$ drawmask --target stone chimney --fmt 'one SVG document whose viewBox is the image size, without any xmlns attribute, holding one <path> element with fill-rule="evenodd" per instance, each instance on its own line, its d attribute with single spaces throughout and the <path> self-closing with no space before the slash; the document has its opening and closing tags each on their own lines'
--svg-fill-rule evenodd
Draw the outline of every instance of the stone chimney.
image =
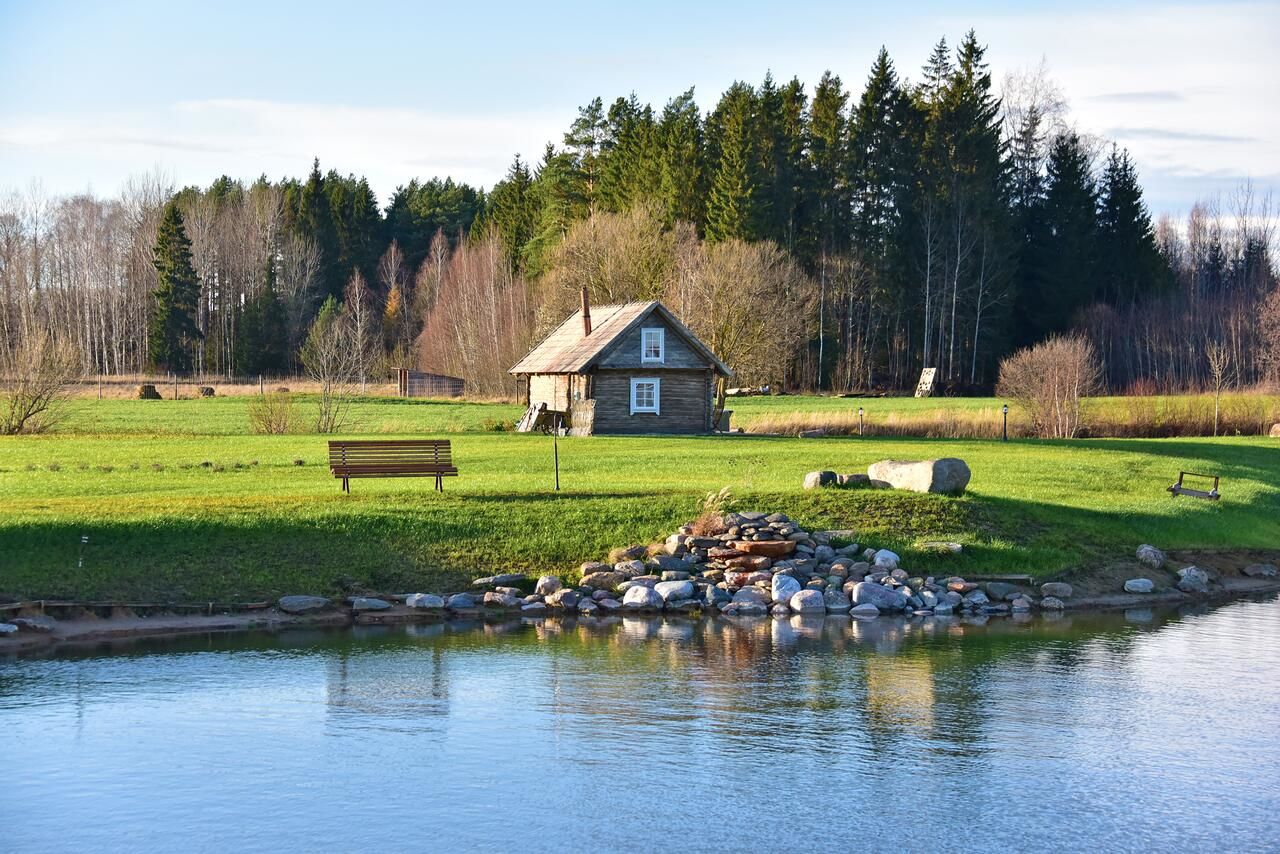
<svg viewBox="0 0 1280 854">
<path fill-rule="evenodd" d="M 589 337 L 592 332 L 592 325 L 590 311 L 588 292 L 588 288 L 584 287 L 581 290 L 581 311 L 584 337 Z"/>
</svg>

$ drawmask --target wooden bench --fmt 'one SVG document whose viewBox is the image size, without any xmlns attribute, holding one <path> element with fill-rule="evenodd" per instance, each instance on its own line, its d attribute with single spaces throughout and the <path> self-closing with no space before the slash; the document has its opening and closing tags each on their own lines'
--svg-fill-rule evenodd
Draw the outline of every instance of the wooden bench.
<svg viewBox="0 0 1280 854">
<path fill-rule="evenodd" d="M 435 477 L 437 490 L 443 492 L 443 477 L 458 476 L 458 469 L 452 463 L 450 442 L 446 440 L 362 440 L 358 441 L 329 441 L 329 465 L 334 477 L 341 479 L 343 492 L 350 492 L 349 482 L 351 478 L 415 477 Z"/>
<path fill-rule="evenodd" d="M 1166 490 L 1174 497 L 1181 495 L 1209 500 L 1219 500 L 1220 477 L 1216 475 L 1209 475 L 1180 471 L 1177 481 Z M 1184 485 L 1184 480 L 1187 476 L 1207 480 L 1212 478 L 1213 484 L 1210 490 L 1197 489 Z"/>
</svg>

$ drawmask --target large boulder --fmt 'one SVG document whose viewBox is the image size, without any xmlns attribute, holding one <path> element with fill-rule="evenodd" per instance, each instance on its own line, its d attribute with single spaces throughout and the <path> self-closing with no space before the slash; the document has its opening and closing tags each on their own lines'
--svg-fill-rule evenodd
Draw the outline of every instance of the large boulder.
<svg viewBox="0 0 1280 854">
<path fill-rule="evenodd" d="M 622 601 L 623 607 L 629 610 L 652 611 L 658 611 L 663 608 L 664 600 L 656 590 L 642 586 L 634 586 L 627 590 Z"/>
<path fill-rule="evenodd" d="M 852 589 L 851 600 L 857 605 L 869 604 L 874 605 L 881 611 L 890 611 L 901 610 L 906 607 L 909 601 L 908 597 L 896 590 L 871 582 L 864 581 L 854 585 Z"/>
<path fill-rule="evenodd" d="M 963 493 L 971 478 L 970 469 L 963 460 L 956 458 L 944 458 L 932 460 L 917 461 L 885 460 L 873 464 L 867 469 L 871 481 L 883 481 L 891 484 L 894 488 L 924 493 L 936 493 L 958 495 Z"/>
<path fill-rule="evenodd" d="M 379 611 L 391 609 L 391 604 L 384 600 L 370 597 L 351 597 L 349 601 L 351 608 L 356 611 Z"/>
<path fill-rule="evenodd" d="M 440 596 L 432 594 L 417 593 L 406 596 L 405 605 L 410 608 L 419 609 L 443 609 L 445 606 L 445 600 Z"/>
<path fill-rule="evenodd" d="M 1154 589 L 1154 583 L 1150 579 L 1142 578 L 1135 578 L 1125 581 L 1123 588 L 1125 592 L 1135 594 L 1145 594 L 1152 593 Z"/>
<path fill-rule="evenodd" d="M 1271 426 L 1269 433 L 1269 438 L 1280 438 L 1280 423 L 1276 423 Z"/>
<path fill-rule="evenodd" d="M 798 580 L 792 576 L 779 574 L 772 577 L 771 582 L 771 594 L 774 602 L 787 603 L 797 593 L 801 591 L 802 586 Z"/>
<path fill-rule="evenodd" d="M 731 601 L 735 603 L 757 603 L 762 605 L 767 603 L 767 598 L 761 588 L 753 587 L 745 587 L 735 592 L 732 597 Z"/>
<path fill-rule="evenodd" d="M 1048 597 L 1054 597 L 1058 599 L 1066 599 L 1071 597 L 1073 593 L 1073 589 L 1070 584 L 1063 582 L 1049 582 L 1041 585 L 1041 595 Z"/>
<path fill-rule="evenodd" d="M 803 614 L 826 613 L 826 603 L 822 592 L 815 589 L 805 589 L 794 594 L 789 601 L 789 606 L 792 611 Z"/>
<path fill-rule="evenodd" d="M 277 603 L 279 610 L 289 614 L 303 614 L 321 611 L 329 608 L 332 603 L 328 598 L 316 596 L 302 595 L 289 595 L 280 598 Z"/>
<path fill-rule="evenodd" d="M 803 481 L 803 489 L 813 489 L 833 486 L 837 485 L 837 475 L 834 471 L 826 470 L 820 471 L 813 471 L 806 474 Z"/>
<path fill-rule="evenodd" d="M 479 578 L 473 580 L 472 585 L 478 587 L 512 586 L 525 580 L 525 575 L 521 573 L 507 573 L 497 575 Z"/>
<path fill-rule="evenodd" d="M 545 597 L 547 604 L 552 607 L 567 609 L 572 609 L 579 605 L 582 598 L 577 591 L 569 588 L 562 588 Z"/>
<path fill-rule="evenodd" d="M 675 601 L 692 598 L 695 594 L 693 582 L 686 580 L 670 580 L 660 582 L 655 585 L 654 590 L 661 598 L 664 604 Z"/>
<path fill-rule="evenodd" d="M 459 593 L 451 596 L 446 600 L 446 606 L 449 610 L 456 611 L 471 611 L 477 609 L 477 604 L 475 599 L 471 594 L 465 593 Z"/>
<path fill-rule="evenodd" d="M 1177 571 L 1178 579 L 1177 586 L 1182 592 L 1200 594 L 1209 592 L 1209 575 L 1203 570 L 1194 566 L 1188 566 Z"/>
<path fill-rule="evenodd" d="M 505 593 L 491 591 L 485 593 L 483 599 L 483 606 L 497 608 L 513 608 L 518 607 L 524 604 L 521 599 L 515 596 Z"/>
<path fill-rule="evenodd" d="M 1143 544 L 1138 547 L 1136 551 L 1136 556 L 1139 562 L 1153 570 L 1158 570 L 1164 567 L 1166 559 L 1165 553 L 1159 549 L 1149 544 Z"/>
</svg>

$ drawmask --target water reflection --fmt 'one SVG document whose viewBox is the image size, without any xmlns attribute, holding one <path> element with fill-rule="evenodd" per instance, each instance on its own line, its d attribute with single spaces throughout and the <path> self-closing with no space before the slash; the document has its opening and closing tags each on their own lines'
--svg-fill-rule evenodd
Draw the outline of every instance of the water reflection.
<svg viewBox="0 0 1280 854">
<path fill-rule="evenodd" d="M 770 804 L 786 804 L 787 828 L 826 828 L 838 812 L 896 809 L 948 817 L 944 835 L 859 834 L 859 847 L 898 851 L 923 838 L 957 848 L 1100 847 L 1274 847 L 1280 778 L 1280 750 L 1272 737 L 1280 720 L 1280 603 L 1273 599 L 1209 611 L 1052 614 L 1026 621 L 964 617 L 857 620 L 846 616 L 701 620 L 613 615 L 596 619 L 476 620 L 107 644 L 0 662 L 0 718 L 13 768 L 39 769 L 11 779 L 0 805 L 14 848 L 102 849 L 146 830 L 149 848 L 188 850 L 191 838 L 215 840 L 210 850 L 288 847 L 419 850 L 423 847 L 554 850 L 563 847 L 566 815 L 589 816 L 608 849 L 788 848 L 767 831 L 742 837 L 737 819 Z M 815 832 L 805 847 L 845 850 L 849 834 Z M 416 836 L 385 817 L 412 815 Z"/>
</svg>

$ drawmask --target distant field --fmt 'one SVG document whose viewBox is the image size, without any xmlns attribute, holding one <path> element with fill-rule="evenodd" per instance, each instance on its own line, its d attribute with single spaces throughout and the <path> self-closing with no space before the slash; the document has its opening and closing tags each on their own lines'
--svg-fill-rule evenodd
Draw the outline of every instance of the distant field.
<svg viewBox="0 0 1280 854">
<path fill-rule="evenodd" d="M 695 515 L 703 495 L 728 484 L 742 508 L 780 509 L 813 526 L 856 528 L 865 544 L 901 549 L 910 567 L 932 572 L 997 571 L 1047 574 L 1126 557 L 1143 540 L 1169 547 L 1280 547 L 1280 443 L 1263 438 L 1028 441 L 752 437 L 560 439 L 562 493 L 554 493 L 550 437 L 488 432 L 493 423 L 518 417 L 518 406 L 373 399 L 358 404 L 354 431 L 361 435 L 449 435 L 462 473 L 440 497 L 424 479 L 356 481 L 346 497 L 326 469 L 324 435 L 251 435 L 243 398 L 186 401 L 83 401 L 58 435 L 0 438 L 0 595 L 244 601 L 288 592 L 399 591 L 455 587 L 474 574 L 508 570 L 567 570 L 616 546 L 658 538 Z M 879 491 L 811 493 L 799 489 L 804 472 L 819 468 L 858 472 L 877 459 L 963 456 L 975 471 L 969 496 L 959 499 Z M 1222 474 L 1224 499 L 1218 503 L 1171 499 L 1163 490 L 1181 468 Z M 847 406 L 854 401 L 792 397 L 742 400 L 743 411 L 786 405 Z M 942 538 L 967 544 L 960 557 L 941 557 L 918 550 L 918 541 Z M 77 569 L 80 535 L 90 536 L 83 569 Z M 928 403 L 896 398 L 891 404 L 922 407 Z"/>
</svg>

